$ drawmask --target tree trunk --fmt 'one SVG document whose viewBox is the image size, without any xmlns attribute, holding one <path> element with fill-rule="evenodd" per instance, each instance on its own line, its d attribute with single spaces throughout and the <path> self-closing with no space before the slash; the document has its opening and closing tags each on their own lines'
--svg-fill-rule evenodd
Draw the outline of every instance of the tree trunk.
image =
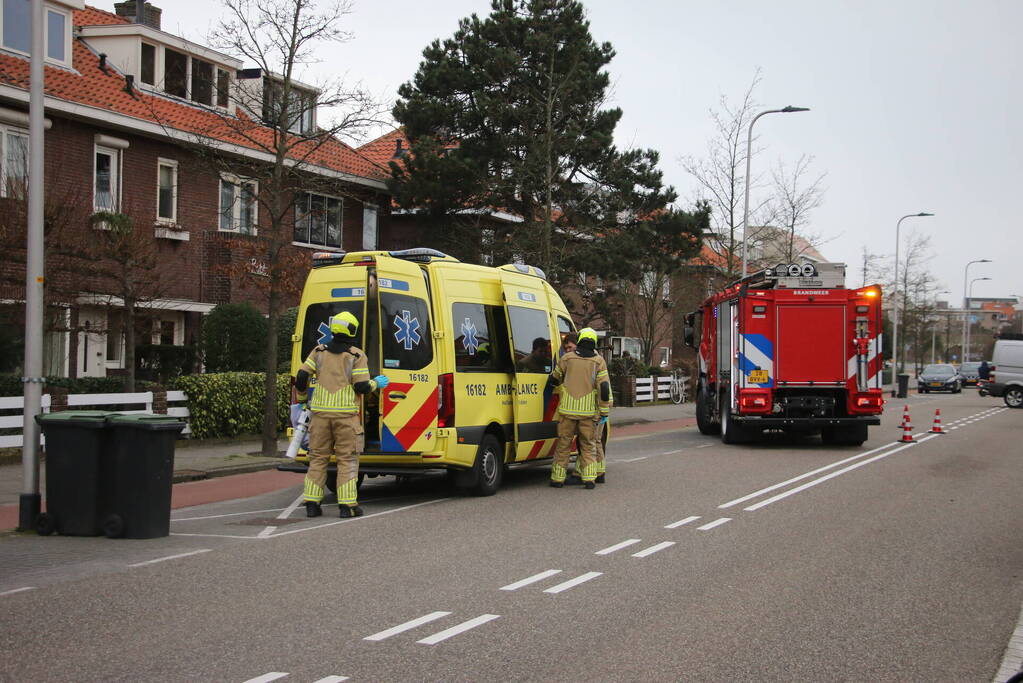
<svg viewBox="0 0 1023 683">
<path fill-rule="evenodd" d="M 127 393 L 134 393 L 136 380 L 135 371 L 135 340 L 136 302 L 134 297 L 126 296 L 124 302 L 124 339 L 125 343 L 124 356 L 124 362 L 126 371 L 124 387 Z"/>
</svg>

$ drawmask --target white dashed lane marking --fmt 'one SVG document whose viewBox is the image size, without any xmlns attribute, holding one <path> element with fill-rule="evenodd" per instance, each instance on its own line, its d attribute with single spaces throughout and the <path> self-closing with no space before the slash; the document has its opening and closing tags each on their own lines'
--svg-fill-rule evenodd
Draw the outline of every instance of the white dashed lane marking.
<svg viewBox="0 0 1023 683">
<path fill-rule="evenodd" d="M 170 560 L 182 558 L 204 553 L 212 551 L 210 549 L 202 549 L 194 551 L 168 556 L 138 563 L 130 564 L 127 566 L 132 568 L 150 565 Z"/>
<path fill-rule="evenodd" d="M 427 623 L 431 622 L 451 614 L 451 612 L 443 611 L 436 611 L 423 616 L 366 637 L 363 639 L 370 641 L 380 641 Z"/>
<path fill-rule="evenodd" d="M 588 572 L 579 576 L 551 587 L 543 591 L 544 593 L 556 594 L 565 591 L 578 585 L 596 578 L 602 575 L 602 572 Z"/>
<path fill-rule="evenodd" d="M 290 675 L 286 672 L 270 672 L 243 682 L 245 683 L 268 683 Z"/>
<path fill-rule="evenodd" d="M 642 540 L 633 538 L 634 539 L 628 539 L 624 541 L 595 552 L 598 555 L 607 555 L 640 542 Z"/>
<path fill-rule="evenodd" d="M 0 596 L 5 596 L 27 591 L 36 590 L 36 587 L 20 587 L 22 588 L 13 589 L 2 592 L 0 592 Z"/>
<path fill-rule="evenodd" d="M 707 531 L 722 525 L 732 520 L 730 518 L 720 518 L 703 526 L 697 527 L 697 530 L 703 531 Z"/>
<path fill-rule="evenodd" d="M 702 518 L 699 516 L 691 516 L 684 519 L 668 524 L 663 528 L 669 529 L 673 529 L 688 524 Z"/>
<path fill-rule="evenodd" d="M 448 639 L 454 636 L 482 625 L 498 618 L 501 615 L 487 614 L 482 615 L 417 641 L 417 643 L 428 645 L 433 645 Z"/>
<path fill-rule="evenodd" d="M 500 590 L 507 591 L 513 591 L 517 589 L 537 582 L 554 575 L 561 573 L 562 570 L 552 569 L 534 575 L 513 583 L 507 585 L 500 588 Z"/>
<path fill-rule="evenodd" d="M 632 555 L 632 557 L 643 558 L 672 546 L 676 543 L 672 541 L 665 541 L 651 546 Z"/>
</svg>

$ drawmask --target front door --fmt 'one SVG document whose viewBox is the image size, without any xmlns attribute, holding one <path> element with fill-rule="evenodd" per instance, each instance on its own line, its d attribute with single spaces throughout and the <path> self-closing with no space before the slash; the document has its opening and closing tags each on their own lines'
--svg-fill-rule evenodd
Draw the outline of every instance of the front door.
<svg viewBox="0 0 1023 683">
<path fill-rule="evenodd" d="M 426 274 L 418 265 L 400 260 L 387 259 L 385 263 L 378 264 L 375 283 L 377 306 L 379 325 L 379 372 L 390 379 L 389 385 L 380 391 L 380 453 L 418 453 L 435 450 L 438 409 L 438 378 Z"/>
<path fill-rule="evenodd" d="M 554 419 L 555 396 L 548 381 L 553 368 L 554 359 L 551 339 L 555 338 L 552 318 L 543 291 L 507 280 L 503 285 L 509 331 L 511 336 L 515 375 L 513 407 L 515 426 L 515 460 L 519 461 L 552 456 L 556 445 L 557 425 Z"/>
</svg>

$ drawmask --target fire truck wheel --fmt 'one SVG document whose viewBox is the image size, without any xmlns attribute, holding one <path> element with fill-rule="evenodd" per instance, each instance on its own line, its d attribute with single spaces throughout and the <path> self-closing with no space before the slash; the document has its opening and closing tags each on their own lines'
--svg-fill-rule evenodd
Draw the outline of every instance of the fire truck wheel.
<svg viewBox="0 0 1023 683">
<path fill-rule="evenodd" d="M 483 496 L 493 495 L 499 489 L 503 476 L 504 467 L 503 456 L 504 450 L 500 441 L 492 434 L 486 434 L 483 439 L 478 449 L 474 465 L 472 470 L 473 480 L 470 490 L 474 495 Z"/>
<path fill-rule="evenodd" d="M 726 444 L 740 444 L 745 443 L 751 440 L 750 430 L 737 423 L 732 420 L 728 398 L 726 396 L 722 404 L 720 430 L 722 442 Z"/>
<path fill-rule="evenodd" d="M 712 418 L 712 402 L 703 389 L 698 389 L 696 401 L 696 418 L 698 428 L 701 434 L 708 435 L 716 435 L 720 433 L 721 427 L 720 423 L 714 422 Z"/>
</svg>

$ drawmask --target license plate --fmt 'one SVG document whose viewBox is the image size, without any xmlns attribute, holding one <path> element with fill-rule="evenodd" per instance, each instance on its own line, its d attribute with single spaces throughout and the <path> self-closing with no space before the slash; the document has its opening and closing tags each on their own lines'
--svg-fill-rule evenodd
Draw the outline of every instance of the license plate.
<svg viewBox="0 0 1023 683">
<path fill-rule="evenodd" d="M 752 370 L 749 375 L 749 381 L 752 383 L 767 383 L 769 380 L 768 372 L 765 370 Z"/>
<path fill-rule="evenodd" d="M 931 381 L 930 386 L 935 387 L 941 387 L 943 383 L 939 382 L 932 382 Z"/>
</svg>

